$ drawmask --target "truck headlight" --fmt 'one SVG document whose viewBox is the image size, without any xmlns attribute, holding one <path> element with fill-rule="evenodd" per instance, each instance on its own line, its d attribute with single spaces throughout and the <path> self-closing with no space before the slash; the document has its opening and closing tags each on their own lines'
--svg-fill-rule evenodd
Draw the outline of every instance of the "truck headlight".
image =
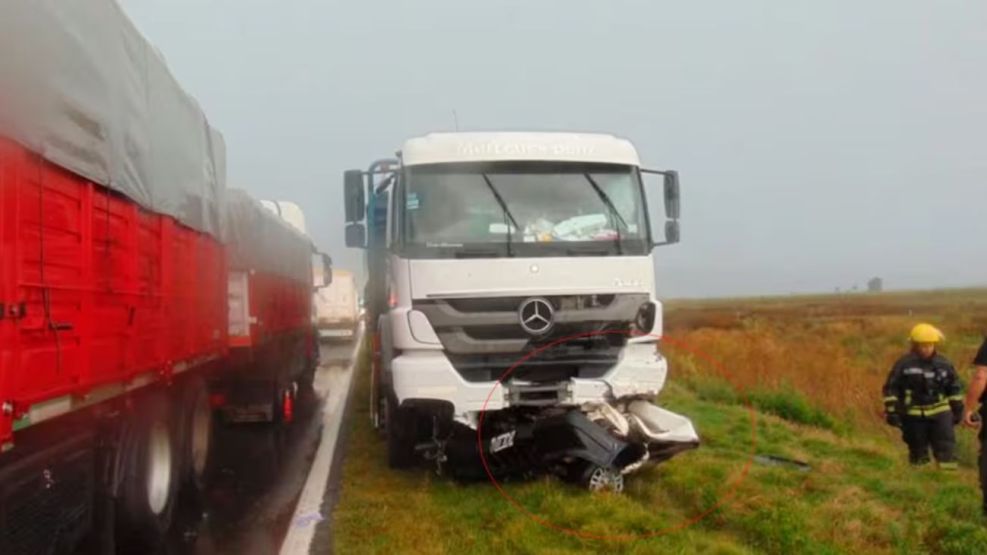
<svg viewBox="0 0 987 555">
<path fill-rule="evenodd" d="M 654 326 L 656 315 L 656 305 L 650 301 L 641 305 L 636 315 L 635 314 L 634 324 L 637 330 L 638 331 L 644 334 L 650 333 Z"/>
</svg>

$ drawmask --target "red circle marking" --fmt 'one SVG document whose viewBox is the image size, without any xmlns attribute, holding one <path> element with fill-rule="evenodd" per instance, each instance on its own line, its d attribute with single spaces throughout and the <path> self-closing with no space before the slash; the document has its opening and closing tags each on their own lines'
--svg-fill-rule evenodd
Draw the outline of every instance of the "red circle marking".
<svg viewBox="0 0 987 555">
<path fill-rule="evenodd" d="M 735 496 L 737 489 L 747 478 L 756 453 L 757 437 L 757 414 L 744 388 L 736 384 L 732 384 L 744 397 L 744 402 L 750 415 L 751 425 L 751 447 L 750 456 L 737 477 L 727 484 L 727 489 L 712 505 L 696 515 L 677 524 L 646 533 L 610 535 L 602 535 L 569 528 L 557 524 L 530 511 L 507 492 L 493 475 L 484 452 L 484 442 L 482 436 L 482 427 L 487 407 L 497 387 L 523 363 L 542 352 L 555 346 L 571 340 L 604 335 L 652 336 L 671 346 L 694 356 L 712 367 L 726 379 L 728 374 L 720 363 L 712 357 L 696 349 L 690 348 L 684 343 L 665 336 L 638 333 L 631 331 L 610 330 L 584 333 L 563 337 L 531 351 L 519 359 L 495 382 L 481 408 L 477 425 L 477 441 L 482 464 L 491 482 L 502 496 L 518 510 L 542 526 L 569 535 L 585 539 L 626 542 L 657 537 L 686 529 L 702 521 Z"/>
</svg>

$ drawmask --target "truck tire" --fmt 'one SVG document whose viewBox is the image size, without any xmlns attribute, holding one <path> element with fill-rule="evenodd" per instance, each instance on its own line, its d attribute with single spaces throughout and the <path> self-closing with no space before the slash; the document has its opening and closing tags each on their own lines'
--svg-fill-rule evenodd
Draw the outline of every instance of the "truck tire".
<svg viewBox="0 0 987 555">
<path fill-rule="evenodd" d="M 172 418 L 171 403 L 163 392 L 155 392 L 135 400 L 138 407 L 125 425 L 120 443 L 121 469 L 118 503 L 116 514 L 118 537 L 129 552 L 154 551 L 161 543 L 170 525 L 178 488 L 180 472 L 174 431 L 171 426 Z"/>
<path fill-rule="evenodd" d="M 307 362 L 305 371 L 299 377 L 297 381 L 297 390 L 296 397 L 299 409 L 304 411 L 315 407 L 318 400 L 318 396 L 315 389 L 315 376 L 319 366 L 319 358 Z"/>
<path fill-rule="evenodd" d="M 204 493 L 213 455 L 214 416 L 209 401 L 209 391 L 204 380 L 198 376 L 186 381 L 176 409 L 182 415 L 183 425 L 179 452 L 180 456 L 181 481 L 180 486 L 196 500 L 200 500 Z"/>
<path fill-rule="evenodd" d="M 386 396 L 381 385 L 377 367 L 371 361 L 370 374 L 370 413 L 372 426 L 377 433 L 383 435 L 386 429 L 386 414 L 387 410 L 386 403 Z"/>
<path fill-rule="evenodd" d="M 417 415 L 413 409 L 399 408 L 395 397 L 392 393 L 385 396 L 387 400 L 384 418 L 386 433 L 388 464 L 391 469 L 406 469 L 412 467 L 416 463 Z"/>
<path fill-rule="evenodd" d="M 371 418 L 374 428 L 380 433 L 386 437 L 387 431 L 387 423 L 388 401 L 387 397 L 391 386 L 388 374 L 393 356 L 393 349 L 391 345 L 391 335 L 387 318 L 383 316 L 378 319 L 376 327 L 376 333 L 371 339 L 371 359 L 370 363 L 371 381 Z"/>
<path fill-rule="evenodd" d="M 261 442 L 267 452 L 265 457 L 270 466 L 271 477 L 276 477 L 286 459 L 285 452 L 288 442 L 290 431 L 293 426 L 296 417 L 295 410 L 296 398 L 292 384 L 278 384 L 274 390 L 275 398 L 273 402 L 274 411 L 273 421 L 261 427 Z"/>
<path fill-rule="evenodd" d="M 371 409 L 372 413 L 371 417 L 373 426 L 379 437 L 387 439 L 387 427 L 388 413 L 391 409 L 387 391 L 379 384 L 379 377 L 371 373 Z"/>
</svg>

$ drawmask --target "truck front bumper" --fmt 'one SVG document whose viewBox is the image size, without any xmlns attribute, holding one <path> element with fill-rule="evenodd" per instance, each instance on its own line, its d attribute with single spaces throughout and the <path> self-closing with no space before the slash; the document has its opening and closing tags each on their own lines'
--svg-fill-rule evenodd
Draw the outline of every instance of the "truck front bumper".
<svg viewBox="0 0 987 555">
<path fill-rule="evenodd" d="M 409 399 L 449 401 L 453 406 L 455 420 L 474 428 L 480 411 L 494 411 L 523 406 L 577 406 L 610 402 L 624 398 L 654 398 L 663 389 L 667 373 L 667 361 L 656 349 L 654 343 L 631 343 L 626 346 L 617 364 L 601 378 L 589 379 L 574 378 L 555 384 L 535 384 L 513 380 L 508 376 L 505 381 L 469 382 L 464 380 L 441 351 L 407 351 L 392 360 L 391 369 L 393 387 L 399 404 Z"/>
</svg>

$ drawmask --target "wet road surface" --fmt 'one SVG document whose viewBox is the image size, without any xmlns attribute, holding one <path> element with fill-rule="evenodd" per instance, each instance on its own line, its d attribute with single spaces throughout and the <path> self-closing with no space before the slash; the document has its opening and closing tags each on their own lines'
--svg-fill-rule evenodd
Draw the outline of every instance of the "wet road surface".
<svg viewBox="0 0 987 555">
<path fill-rule="evenodd" d="M 217 470 L 206 496 L 204 511 L 196 508 L 187 500 L 177 515 L 172 536 L 163 553 L 167 555 L 214 555 L 225 554 L 262 555 L 278 553 L 290 523 L 318 446 L 323 424 L 322 407 L 330 383 L 349 368 L 354 345 L 348 341 L 322 344 L 321 361 L 315 384 L 319 400 L 308 407 L 299 407 L 296 422 L 285 434 L 279 434 L 268 425 L 217 426 L 216 437 L 224 446 L 216 461 Z"/>
</svg>

